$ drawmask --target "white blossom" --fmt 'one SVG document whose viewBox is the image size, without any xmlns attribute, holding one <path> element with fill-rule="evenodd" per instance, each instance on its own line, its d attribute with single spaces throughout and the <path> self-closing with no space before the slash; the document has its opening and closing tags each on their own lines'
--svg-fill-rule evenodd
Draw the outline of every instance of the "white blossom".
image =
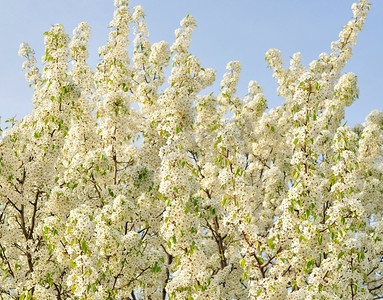
<svg viewBox="0 0 383 300">
<path fill-rule="evenodd" d="M 306 67 L 299 52 L 292 55 L 289 66 L 285 68 L 281 51 L 274 49 L 267 51 L 266 59 L 278 84 L 277 93 L 287 101 L 268 111 L 266 98 L 258 82 L 250 81 L 245 97 L 238 96 L 237 90 L 241 69 L 240 61 L 229 62 L 220 84 L 220 94 L 205 94 L 203 90 L 215 82 L 216 72 L 203 66 L 200 60 L 189 51 L 196 20 L 189 14 L 182 20 L 172 45 L 162 41 L 151 44 L 143 8 L 139 5 L 131 10 L 127 0 L 114 0 L 116 7 L 107 44 L 99 48 L 100 61 L 95 71 L 87 64 L 90 27 L 86 22 L 79 23 L 70 39 L 62 25 L 54 25 L 45 35 L 45 52 L 41 75 L 32 49 L 24 42 L 18 53 L 25 58 L 26 79 L 34 88 L 33 111 L 2 134 L 0 144 L 0 297 L 6 299 L 375 299 L 382 298 L 383 170 L 383 113 L 375 110 L 368 115 L 364 124 L 350 128 L 344 124 L 344 110 L 359 97 L 356 74 L 342 72 L 367 16 L 369 1 L 362 0 L 352 5 L 353 19 L 347 23 L 331 47 L 331 53 L 322 53 Z M 128 51 L 133 28 L 133 55 Z"/>
</svg>

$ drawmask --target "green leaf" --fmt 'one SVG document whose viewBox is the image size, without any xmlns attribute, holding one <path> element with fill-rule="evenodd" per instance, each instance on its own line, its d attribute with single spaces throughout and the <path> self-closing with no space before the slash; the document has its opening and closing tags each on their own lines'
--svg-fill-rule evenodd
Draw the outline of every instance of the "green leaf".
<svg viewBox="0 0 383 300">
<path fill-rule="evenodd" d="M 71 268 L 75 268 L 76 266 L 76 264 L 73 259 L 70 259 L 70 266 Z"/>
<path fill-rule="evenodd" d="M 224 206 L 225 205 L 227 200 L 227 196 L 225 195 L 224 194 L 222 201 L 221 200 L 221 205 Z"/>
<path fill-rule="evenodd" d="M 245 222 L 249 224 L 251 223 L 251 216 L 249 213 L 245 218 Z"/>
<path fill-rule="evenodd" d="M 275 244 L 273 243 L 274 239 L 275 238 L 270 238 L 272 239 L 268 239 L 267 243 L 270 249 L 273 250 L 275 248 Z"/>
<path fill-rule="evenodd" d="M 358 262 L 359 262 L 364 259 L 365 256 L 363 250 L 357 253 Z"/>
<path fill-rule="evenodd" d="M 212 126 L 210 132 L 212 132 L 218 128 L 218 124 L 214 124 L 216 125 Z"/>
<path fill-rule="evenodd" d="M 306 263 L 306 269 L 310 269 L 310 267 L 314 264 L 314 260 L 312 259 L 310 260 Z"/>
<path fill-rule="evenodd" d="M 86 242 L 87 241 L 83 240 L 81 242 L 81 249 L 84 253 L 85 254 L 86 254 L 88 249 L 87 246 Z"/>
<path fill-rule="evenodd" d="M 153 273 L 157 273 L 161 271 L 161 267 L 159 266 L 157 260 L 151 270 Z"/>
<path fill-rule="evenodd" d="M 244 268 L 246 261 L 243 257 L 240 261 L 240 265 L 243 269 Z"/>
<path fill-rule="evenodd" d="M 321 245 L 323 241 L 323 238 L 321 234 L 319 234 L 318 241 L 319 245 Z"/>
</svg>

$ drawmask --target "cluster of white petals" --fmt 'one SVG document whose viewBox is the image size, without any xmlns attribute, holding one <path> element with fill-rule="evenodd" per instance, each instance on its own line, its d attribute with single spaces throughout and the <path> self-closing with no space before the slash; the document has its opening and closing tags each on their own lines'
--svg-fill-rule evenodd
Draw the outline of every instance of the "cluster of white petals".
<svg viewBox="0 0 383 300">
<path fill-rule="evenodd" d="M 32 49 L 23 42 L 18 53 L 26 59 L 23 65 L 27 80 L 34 87 L 33 111 L 2 134 L 0 142 L 0 299 L 357 299 L 379 299 L 383 297 L 383 112 L 372 111 L 364 123 L 351 128 L 343 124 L 344 112 L 358 97 L 357 76 L 352 73 L 342 73 L 365 21 L 370 4 L 364 0 L 352 5 L 353 16 L 332 44 L 330 54 L 323 53 L 306 68 L 299 53 L 294 54 L 287 69 L 279 50 L 270 49 L 265 56 L 278 84 L 277 93 L 286 99 L 281 106 L 267 111 L 267 102 L 260 84 L 250 81 L 246 97 L 239 97 L 236 90 L 242 68 L 238 61 L 229 62 L 218 95 L 202 93 L 215 81 L 215 71 L 204 67 L 189 49 L 196 22 L 189 14 L 182 21 L 172 45 L 162 41 L 151 44 L 142 6 L 130 9 L 128 0 L 114 0 L 116 8 L 107 44 L 99 49 L 100 61 L 95 71 L 87 63 L 90 26 L 81 22 L 70 38 L 61 25 L 55 25 L 45 35 L 45 53 L 41 75 Z M 133 56 L 127 51 L 132 30 Z"/>
</svg>

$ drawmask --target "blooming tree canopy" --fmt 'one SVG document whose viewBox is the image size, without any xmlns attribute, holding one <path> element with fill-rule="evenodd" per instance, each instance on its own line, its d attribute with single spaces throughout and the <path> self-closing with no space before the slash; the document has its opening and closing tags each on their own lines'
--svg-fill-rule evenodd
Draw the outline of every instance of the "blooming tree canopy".
<svg viewBox="0 0 383 300">
<path fill-rule="evenodd" d="M 364 124 L 351 128 L 343 124 L 344 111 L 358 96 L 357 77 L 352 73 L 342 73 L 365 21 L 370 4 L 364 0 L 352 5 L 353 18 L 344 27 L 337 40 L 331 44 L 331 54 L 323 53 L 306 67 L 300 53 L 295 53 L 286 69 L 279 50 L 272 49 L 266 53 L 266 59 L 278 84 L 278 94 L 286 100 L 281 106 L 267 111 L 266 100 L 258 83 L 251 80 L 246 97 L 240 98 L 236 93 L 241 67 L 238 61 L 228 63 L 219 95 L 204 94 L 203 90 L 215 81 L 215 71 L 201 66 L 199 59 L 189 52 L 192 32 L 196 24 L 191 15 L 182 20 L 173 46 L 163 42 L 150 44 L 142 7 L 129 8 L 127 0 L 115 0 L 116 8 L 107 45 L 99 49 L 100 61 L 95 71 L 87 64 L 90 29 L 87 23 L 81 23 L 69 38 L 62 25 L 55 25 L 45 35 L 45 52 L 42 71 L 37 68 L 33 50 L 25 43 L 21 45 L 19 54 L 25 58 L 26 78 L 34 90 L 32 112 L 2 134 L 0 145 L 0 291 L 2 299 L 355 299 L 383 299 L 383 185 L 382 176 L 383 112 L 372 111 Z M 134 24 L 134 52 L 131 59 L 127 50 L 131 24 Z M 170 64 L 171 70 L 167 80 L 164 74 Z"/>
</svg>

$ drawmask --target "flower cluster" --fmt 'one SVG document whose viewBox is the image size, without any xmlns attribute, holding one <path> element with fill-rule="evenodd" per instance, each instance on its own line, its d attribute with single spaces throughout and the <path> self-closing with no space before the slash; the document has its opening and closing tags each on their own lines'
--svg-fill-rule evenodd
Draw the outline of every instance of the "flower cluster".
<svg viewBox="0 0 383 300">
<path fill-rule="evenodd" d="M 299 53 L 294 54 L 287 69 L 280 51 L 273 48 L 266 53 L 266 59 L 278 84 L 277 93 L 286 99 L 281 106 L 266 111 L 267 102 L 260 85 L 255 80 L 249 83 L 246 97 L 240 97 L 236 92 L 242 65 L 237 61 L 229 62 L 218 95 L 202 93 L 215 79 L 215 71 L 204 67 L 189 49 L 196 22 L 189 14 L 182 21 L 172 45 L 162 41 L 151 44 L 143 9 L 140 5 L 131 10 L 127 0 L 114 0 L 116 8 L 107 44 L 99 49 L 101 59 L 95 71 L 87 64 L 90 29 L 88 23 L 79 23 L 71 39 L 60 24 L 46 32 L 42 74 L 37 67 L 33 51 L 25 42 L 18 53 L 25 58 L 26 79 L 34 88 L 33 111 L 4 133 L 0 142 L 0 299 L 378 299 L 383 297 L 383 213 L 383 112 L 372 111 L 364 123 L 351 128 L 343 124 L 344 109 L 355 101 L 359 93 L 356 74 L 342 72 L 365 21 L 370 4 L 365 0 L 352 4 L 353 18 L 340 33 L 338 41 L 332 42 L 330 54 L 323 53 L 306 68 Z M 133 56 L 128 51 L 130 28 L 133 28 Z"/>
</svg>

